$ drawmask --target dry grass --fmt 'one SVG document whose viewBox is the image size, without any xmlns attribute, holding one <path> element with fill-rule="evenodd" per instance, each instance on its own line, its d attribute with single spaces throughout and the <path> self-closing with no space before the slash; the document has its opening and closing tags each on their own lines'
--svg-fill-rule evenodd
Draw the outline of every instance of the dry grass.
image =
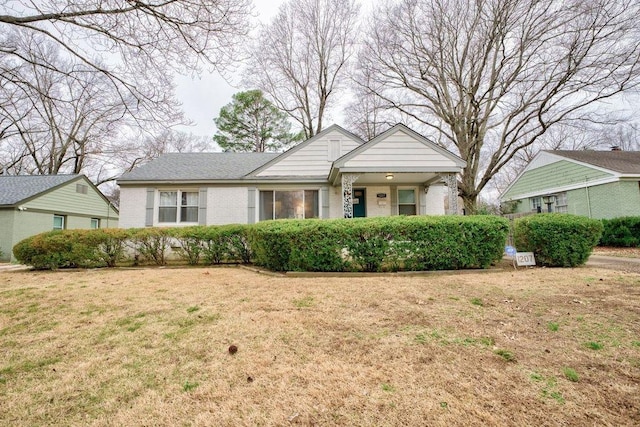
<svg viewBox="0 0 640 427">
<path fill-rule="evenodd" d="M 640 275 L 593 269 L 538 269 L 457 275 L 365 277 L 357 278 L 273 278 L 237 268 L 203 269 L 156 269 L 59 272 L 0 272 L 0 425 L 291 425 L 543 425 L 640 425 Z M 233 356 L 227 350 L 232 343 L 239 348 Z"/>
</svg>

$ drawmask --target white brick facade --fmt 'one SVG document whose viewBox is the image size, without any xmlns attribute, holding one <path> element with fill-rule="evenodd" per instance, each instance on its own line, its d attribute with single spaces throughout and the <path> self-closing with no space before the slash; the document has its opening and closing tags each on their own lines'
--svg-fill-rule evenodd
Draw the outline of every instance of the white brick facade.
<svg viewBox="0 0 640 427">
<path fill-rule="evenodd" d="M 206 225 L 242 224 L 248 223 L 248 187 L 209 187 L 207 190 L 207 204 Z"/>
<path fill-rule="evenodd" d="M 397 215 L 399 211 L 421 215 L 445 215 L 444 199 L 448 189 L 439 182 L 443 176 L 451 177 L 460 172 L 466 164 L 463 160 L 402 125 L 397 125 L 366 143 L 338 126 L 334 125 L 315 136 L 280 155 L 265 153 L 168 153 L 123 176 L 118 182 L 121 186 L 120 227 L 211 225 L 258 222 L 260 215 L 260 191 L 318 191 L 318 205 L 303 206 L 292 194 L 280 195 L 284 199 L 276 200 L 277 193 L 273 193 L 273 201 L 264 200 L 264 209 L 272 209 L 273 213 L 263 212 L 263 218 L 280 217 L 301 218 L 308 214 L 303 209 L 314 209 L 314 214 L 322 218 L 343 218 L 342 183 L 345 177 L 358 177 L 352 188 L 366 190 L 365 200 L 359 200 L 359 207 L 365 206 L 365 217 L 377 217 Z M 159 207 L 161 191 L 177 193 L 161 195 L 165 206 Z M 194 196 L 196 191 L 198 215 L 194 212 Z M 175 222 L 158 223 L 159 211 L 163 220 Z M 411 198 L 409 194 L 401 190 L 413 191 L 416 198 Z M 399 207 L 399 194 L 405 202 Z M 424 183 L 432 183 L 425 192 Z"/>
<path fill-rule="evenodd" d="M 146 188 L 142 187 L 121 187 L 120 194 L 120 213 L 119 228 L 136 228 L 145 226 L 146 196 Z"/>
</svg>

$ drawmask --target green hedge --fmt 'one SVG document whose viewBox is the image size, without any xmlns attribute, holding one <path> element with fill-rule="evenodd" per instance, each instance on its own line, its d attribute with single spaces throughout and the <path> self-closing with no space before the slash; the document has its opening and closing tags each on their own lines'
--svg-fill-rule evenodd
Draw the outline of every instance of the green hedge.
<svg viewBox="0 0 640 427">
<path fill-rule="evenodd" d="M 128 230 L 114 229 L 101 229 L 99 230 L 71 230 L 53 231 L 32 236 L 17 243 L 13 248 L 14 255 L 19 262 L 33 267 L 37 269 L 53 269 L 71 267 L 91 268 L 96 267 L 111 267 L 121 260 L 124 254 L 124 244 L 129 238 Z"/>
<path fill-rule="evenodd" d="M 252 254 L 250 249 L 245 225 L 206 226 L 162 228 L 76 230 L 66 230 L 47 232 L 27 238 L 16 244 L 13 249 L 14 255 L 19 262 L 39 269 L 113 267 L 122 262 L 129 262 L 133 264 L 148 263 L 166 266 L 171 249 L 180 258 L 192 265 L 201 263 L 214 264 L 224 262 L 250 262 Z"/>
<path fill-rule="evenodd" d="M 67 230 L 44 233 L 21 241 L 13 248 L 17 260 L 38 269 L 51 269 L 71 267 L 112 267 L 121 262 L 166 264 L 171 250 L 190 265 L 229 262 L 254 263 L 276 271 L 379 271 L 484 268 L 501 258 L 508 227 L 507 221 L 497 217 L 484 216 L 468 217 L 436 217 L 415 216 L 401 217 L 323 220 L 283 220 L 263 222 L 253 225 L 202 226 L 167 228 L 145 228 L 125 230 Z"/>
<path fill-rule="evenodd" d="M 572 267 L 584 264 L 587 260 L 593 248 L 599 241 L 603 227 L 601 221 L 574 215 L 553 213 L 533 215 L 515 220 L 514 236 L 516 248 L 521 252 L 529 251 L 535 254 L 537 264 L 555 267 Z"/>
<path fill-rule="evenodd" d="M 284 220 L 262 222 L 252 227 L 249 233 L 254 254 L 254 263 L 276 271 L 357 271 L 434 270 L 476 268 L 485 268 L 502 257 L 509 222 L 502 218 L 490 216 L 472 216 L 468 217 L 454 216 L 397 216 L 397 217 L 324 220 Z"/>
<path fill-rule="evenodd" d="M 203 226 L 185 227 L 169 229 L 169 234 L 176 239 L 179 245 L 173 248 L 179 256 L 191 265 L 197 264 L 203 261 L 210 265 L 225 262 L 231 262 L 250 263 L 252 255 L 247 236 L 247 230 L 249 226 L 245 225 L 232 224 L 219 226 Z"/>
<path fill-rule="evenodd" d="M 621 217 L 608 220 L 606 219 L 602 220 L 604 229 L 599 244 L 603 246 L 628 247 L 640 247 L 640 217 Z"/>
<path fill-rule="evenodd" d="M 249 229 L 249 239 L 254 255 L 254 262 L 259 265 L 275 271 L 342 271 L 350 269 L 348 260 L 343 256 L 343 234 L 346 229 L 342 223 L 346 220 L 328 220 L 311 219 L 307 220 L 280 220 L 260 222 Z"/>
</svg>

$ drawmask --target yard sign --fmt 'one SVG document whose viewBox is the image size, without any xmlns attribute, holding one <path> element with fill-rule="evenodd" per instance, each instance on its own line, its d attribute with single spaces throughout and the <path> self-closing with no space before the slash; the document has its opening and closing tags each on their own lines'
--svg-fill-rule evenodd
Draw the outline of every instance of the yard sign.
<svg viewBox="0 0 640 427">
<path fill-rule="evenodd" d="M 536 265 L 534 256 L 533 252 L 517 252 L 516 255 L 516 262 L 518 266 L 534 266 Z"/>
</svg>

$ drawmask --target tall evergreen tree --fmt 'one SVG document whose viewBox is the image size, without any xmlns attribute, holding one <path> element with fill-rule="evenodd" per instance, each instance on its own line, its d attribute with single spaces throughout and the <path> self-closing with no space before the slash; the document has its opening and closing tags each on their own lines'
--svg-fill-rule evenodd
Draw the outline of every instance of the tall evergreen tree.
<svg viewBox="0 0 640 427">
<path fill-rule="evenodd" d="M 302 135 L 291 133 L 291 125 L 286 114 L 276 108 L 269 100 L 265 98 L 261 90 L 252 90 L 233 94 L 233 101 L 221 108 L 219 115 L 214 121 L 218 130 L 213 140 L 225 151 L 242 152 L 255 152 L 280 151 L 287 148 L 292 144 L 300 140 Z"/>
</svg>

